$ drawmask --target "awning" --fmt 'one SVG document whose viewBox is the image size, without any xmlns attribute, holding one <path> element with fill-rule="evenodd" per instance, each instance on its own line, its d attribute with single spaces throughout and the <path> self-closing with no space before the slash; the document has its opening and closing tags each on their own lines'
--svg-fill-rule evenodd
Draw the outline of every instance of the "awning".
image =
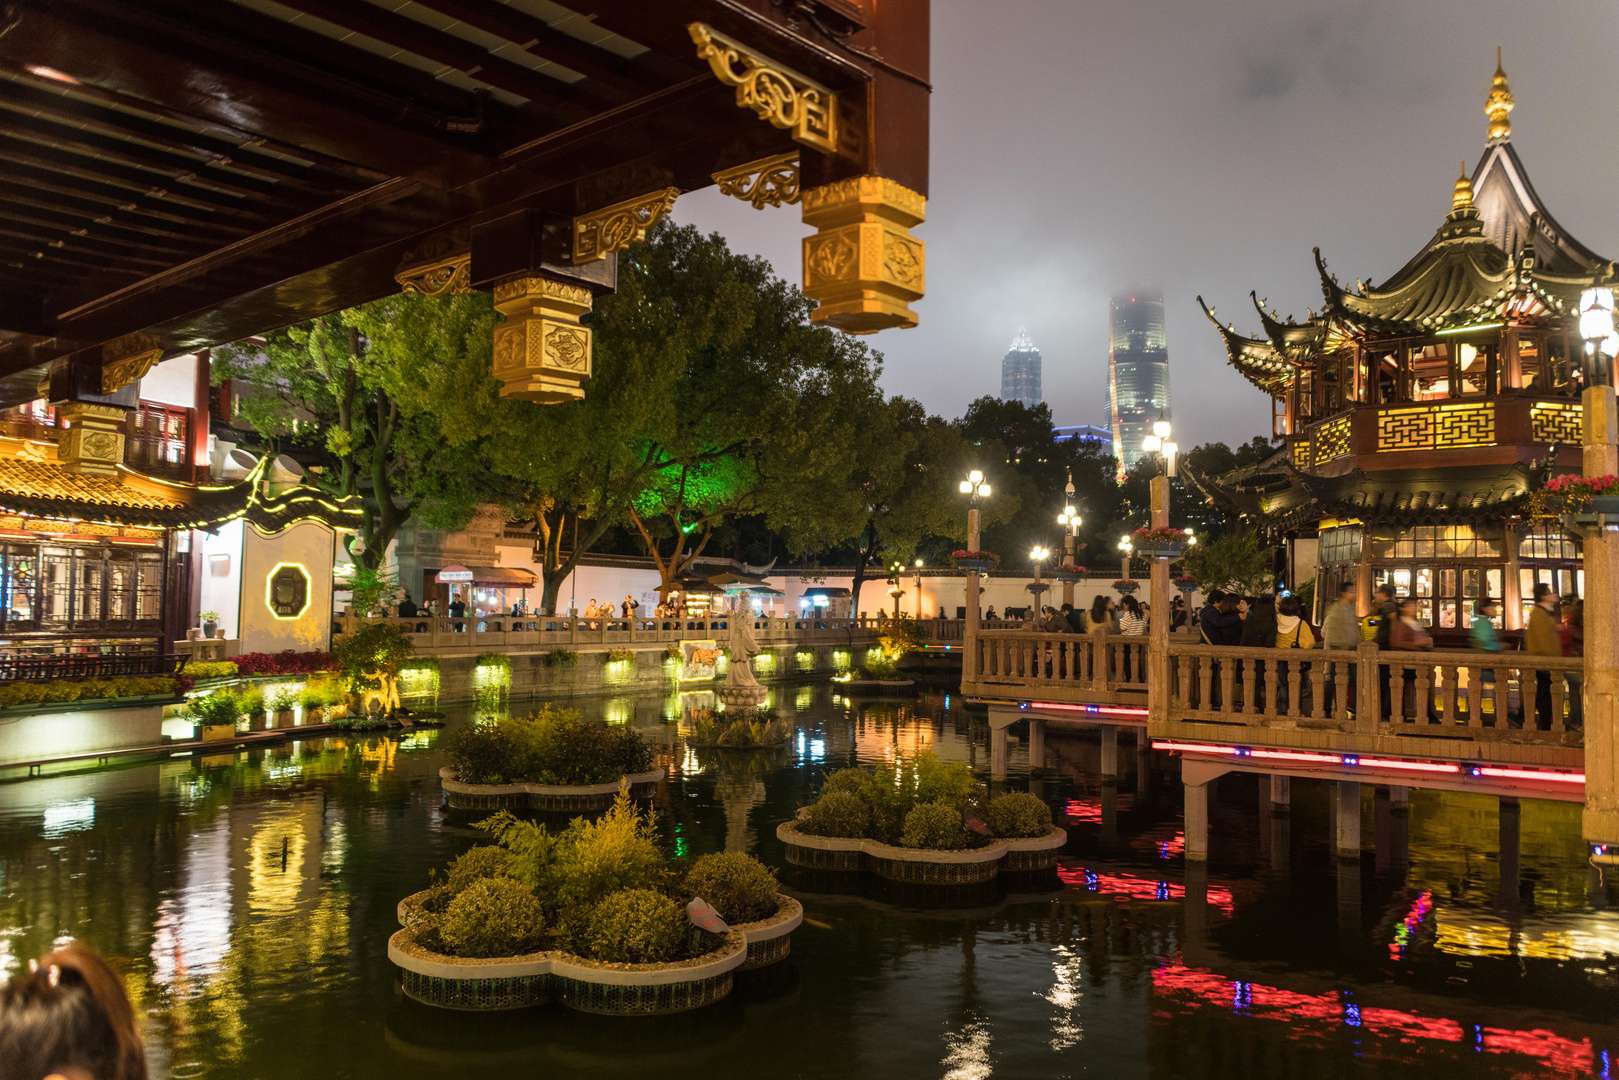
<svg viewBox="0 0 1619 1080">
<path fill-rule="evenodd" d="M 738 591 L 742 588 L 749 587 L 761 587 L 768 588 L 768 581 L 762 577 L 734 572 L 726 572 L 711 576 L 706 579 L 710 584 L 725 588 L 729 591 Z"/>
<path fill-rule="evenodd" d="M 741 595 L 747 595 L 761 597 L 778 597 L 786 595 L 781 591 L 767 586 L 741 586 L 729 588 L 726 592 Z"/>
<path fill-rule="evenodd" d="M 684 594 L 693 595 L 718 595 L 723 594 L 724 590 L 715 586 L 704 580 L 698 579 L 678 579 L 673 583 L 676 590 Z"/>
<path fill-rule="evenodd" d="M 537 585 L 537 575 L 530 570 L 508 567 L 492 567 L 451 565 L 438 571 L 436 577 L 437 583 L 454 584 L 470 584 L 476 587 L 493 588 L 531 588 Z"/>
<path fill-rule="evenodd" d="M 828 587 L 813 587 L 804 590 L 802 595 L 807 597 L 820 596 L 831 598 L 848 598 L 852 595 L 848 588 Z"/>
</svg>

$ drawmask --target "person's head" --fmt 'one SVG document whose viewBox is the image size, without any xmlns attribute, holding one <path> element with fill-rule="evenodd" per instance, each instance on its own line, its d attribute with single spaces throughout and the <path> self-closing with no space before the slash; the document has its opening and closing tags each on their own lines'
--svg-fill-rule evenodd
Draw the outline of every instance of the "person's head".
<svg viewBox="0 0 1619 1080">
<path fill-rule="evenodd" d="M 1223 593 L 1218 602 L 1218 606 L 1221 611 L 1228 614 L 1239 610 L 1239 606 L 1241 602 L 1241 598 L 1234 593 Z"/>
<path fill-rule="evenodd" d="M 1065 603 L 1061 605 L 1060 611 L 1065 615 L 1071 613 L 1073 609 L 1073 605 L 1069 603 Z"/>
<path fill-rule="evenodd" d="M 32 1079 L 61 1074 L 79 1080 L 146 1080 L 147 1068 L 133 1009 L 118 977 L 99 956 L 73 943 L 40 959 L 0 989 L 0 1076 Z"/>
<path fill-rule="evenodd" d="M 1301 618 L 1302 608 L 1296 596 L 1289 596 L 1281 599 L 1277 605 L 1278 614 Z"/>
<path fill-rule="evenodd" d="M 1402 618 L 1414 621 L 1418 619 L 1419 608 L 1418 603 L 1414 598 L 1406 597 L 1400 603 L 1400 613 Z"/>
<path fill-rule="evenodd" d="M 1134 596 L 1125 596 L 1122 601 L 1122 607 L 1125 613 L 1133 617 L 1139 617 L 1141 613 L 1141 606 Z"/>
<path fill-rule="evenodd" d="M 1392 583 L 1385 581 L 1377 586 L 1375 591 L 1380 600 L 1387 602 L 1395 599 L 1395 589 Z"/>
<path fill-rule="evenodd" d="M 1534 603 L 1539 606 L 1550 608 L 1556 607 L 1557 602 L 1555 593 L 1551 586 L 1543 581 L 1534 586 L 1533 595 Z"/>
<path fill-rule="evenodd" d="M 1104 594 L 1098 594 L 1094 597 L 1090 612 L 1092 619 L 1099 621 L 1105 618 L 1109 609 L 1109 598 Z"/>
<path fill-rule="evenodd" d="M 1237 597 L 1237 608 L 1242 614 L 1246 615 L 1253 609 L 1254 603 L 1250 598 L 1244 597 Z"/>
<path fill-rule="evenodd" d="M 1353 582 L 1345 581 L 1340 584 L 1337 595 L 1339 602 L 1354 604 L 1356 595 L 1357 587 Z"/>
<path fill-rule="evenodd" d="M 1496 618 L 1500 612 L 1499 601 L 1491 597 L 1481 597 L 1475 604 L 1475 614 L 1490 618 Z"/>
<path fill-rule="evenodd" d="M 1227 595 L 1225 591 L 1218 589 L 1214 589 L 1207 594 L 1207 601 L 1208 605 L 1217 607 L 1223 602 Z"/>
</svg>

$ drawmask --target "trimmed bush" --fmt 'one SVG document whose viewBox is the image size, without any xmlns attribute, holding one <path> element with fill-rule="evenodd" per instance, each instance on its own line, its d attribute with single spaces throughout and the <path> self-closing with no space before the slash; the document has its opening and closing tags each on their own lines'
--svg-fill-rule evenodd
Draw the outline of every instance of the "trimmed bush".
<svg viewBox="0 0 1619 1080">
<path fill-rule="evenodd" d="M 189 662 L 183 667 L 184 673 L 195 679 L 230 677 L 237 676 L 239 669 L 237 663 L 230 661 L 207 661 L 203 662 Z"/>
<path fill-rule="evenodd" d="M 581 785 L 608 783 L 626 775 L 650 771 L 653 763 L 652 750 L 634 729 L 583 722 L 576 710 L 556 708 L 548 704 L 529 716 L 492 719 L 456 732 L 446 740 L 446 752 L 462 783 L 497 784 L 527 781 L 544 784 Z"/>
<path fill-rule="evenodd" d="M 943 802 L 963 812 L 981 799 L 980 786 L 963 762 L 945 761 L 930 752 L 925 751 L 898 762 L 895 766 L 868 773 L 859 769 L 841 769 L 828 778 L 822 793 L 849 793 L 861 799 L 867 806 L 871 816 L 870 830 L 863 835 L 891 844 L 899 844 L 907 814 L 919 803 Z"/>
<path fill-rule="evenodd" d="M 502 812 L 475 825 L 495 836 L 498 844 L 514 853 L 513 874 L 544 896 L 548 910 L 563 908 L 589 909 L 611 892 L 634 888 L 663 888 L 669 881 L 669 863 L 658 843 L 656 821 L 650 810 L 640 812 L 622 789 L 608 812 L 594 822 L 577 816 L 560 835 L 552 835 L 543 825 Z"/>
<path fill-rule="evenodd" d="M 690 924 L 683 906 L 679 901 L 649 889 L 627 889 L 608 896 L 596 907 L 589 918 L 588 945 L 590 955 L 597 960 L 620 963 L 660 963 L 675 959 L 689 936 Z"/>
<path fill-rule="evenodd" d="M 844 768 L 830 774 L 820 790 L 822 795 L 843 792 L 851 793 L 865 797 L 871 784 L 871 774 L 861 768 Z"/>
<path fill-rule="evenodd" d="M 320 651 L 300 652 L 286 650 L 277 654 L 261 653 L 250 653 L 239 656 L 233 661 L 238 673 L 242 675 L 275 674 L 305 674 L 333 670 L 337 667 L 337 662 L 332 654 Z M 195 674 L 193 670 L 197 665 L 188 665 L 186 673 Z"/>
<path fill-rule="evenodd" d="M 1052 816 L 1049 806 L 1036 796 L 1028 792 L 1010 792 L 996 797 L 989 802 L 985 815 L 986 823 L 996 836 L 1008 838 L 1045 836 L 1052 823 Z"/>
<path fill-rule="evenodd" d="M 447 885 L 453 892 L 458 893 L 480 880 L 497 877 L 516 878 L 512 853 L 497 845 L 480 845 L 469 850 L 451 862 L 447 871 Z"/>
<path fill-rule="evenodd" d="M 709 902 L 728 923 L 754 922 L 774 915 L 778 907 L 776 873 L 751 856 L 740 852 L 724 852 L 706 855 L 697 860 L 687 875 L 685 884 L 688 892 Z"/>
<path fill-rule="evenodd" d="M 267 707 L 271 712 L 291 711 L 299 704 L 300 689 L 292 686 L 282 686 L 274 691 L 268 698 Z"/>
<path fill-rule="evenodd" d="M 486 877 L 471 884 L 451 901 L 438 921 L 438 933 L 449 955 L 471 958 L 503 957 L 526 954 L 538 948 L 542 939 L 544 920 L 541 903 L 528 887 L 511 878 Z"/>
<path fill-rule="evenodd" d="M 918 803 L 906 814 L 900 840 L 901 846 L 918 849 L 959 850 L 969 846 L 969 834 L 964 824 L 960 810 L 946 802 Z"/>
<path fill-rule="evenodd" d="M 0 683 L 0 708 L 96 699 L 154 696 L 174 696 L 191 683 L 189 677 L 160 676 L 115 676 L 106 678 L 77 680 L 19 681 Z"/>
<path fill-rule="evenodd" d="M 467 783 L 495 785 L 520 781 L 525 763 L 523 759 L 526 748 L 515 729 L 496 723 L 483 723 L 464 728 L 450 734 L 443 743 L 449 764 L 454 768 L 459 779 Z"/>
<path fill-rule="evenodd" d="M 810 835 L 849 838 L 863 838 L 871 835 L 872 823 L 871 809 L 862 798 L 852 792 L 840 791 L 824 795 L 808 808 L 805 815 L 798 823 L 799 830 Z"/>
</svg>

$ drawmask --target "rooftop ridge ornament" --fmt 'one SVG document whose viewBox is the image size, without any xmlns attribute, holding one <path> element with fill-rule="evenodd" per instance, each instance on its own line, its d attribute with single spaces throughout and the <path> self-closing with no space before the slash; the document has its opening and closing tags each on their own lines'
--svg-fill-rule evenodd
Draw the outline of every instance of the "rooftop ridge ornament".
<svg viewBox="0 0 1619 1080">
<path fill-rule="evenodd" d="M 1492 83 L 1492 87 L 1487 97 L 1485 110 L 1489 119 L 1488 136 L 1490 143 L 1510 141 L 1511 125 L 1508 116 L 1515 106 L 1514 98 L 1510 90 L 1502 64 L 1501 49 L 1498 45 L 1498 62 Z"/>
<path fill-rule="evenodd" d="M 1465 161 L 1461 165 L 1461 172 L 1453 187 L 1452 212 L 1474 209 L 1473 194 L 1473 184 L 1467 175 Z"/>
<path fill-rule="evenodd" d="M 831 155 L 838 152 L 837 98 L 832 90 L 718 32 L 703 22 L 693 22 L 686 27 L 697 48 L 698 58 L 708 62 L 715 76 L 725 85 L 736 87 L 736 105 L 750 110 L 775 127 L 791 131 L 793 140 Z"/>
</svg>

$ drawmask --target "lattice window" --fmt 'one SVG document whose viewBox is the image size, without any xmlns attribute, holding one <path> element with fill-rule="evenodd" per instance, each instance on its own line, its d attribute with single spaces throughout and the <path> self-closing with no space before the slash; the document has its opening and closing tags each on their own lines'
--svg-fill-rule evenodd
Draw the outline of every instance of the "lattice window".
<svg viewBox="0 0 1619 1080">
<path fill-rule="evenodd" d="M 1436 405 L 1421 409 L 1396 409 L 1380 411 L 1378 417 L 1378 451 L 1394 451 L 1493 445 L 1495 441 L 1495 416 L 1493 403 Z"/>
<path fill-rule="evenodd" d="M 1302 469 L 1307 469 L 1310 465 L 1310 446 L 1308 438 L 1302 438 L 1295 441 L 1292 446 L 1292 459 L 1295 466 Z"/>
<path fill-rule="evenodd" d="M 1318 464 L 1328 462 L 1347 455 L 1350 451 L 1351 424 L 1349 417 L 1339 417 L 1320 426 L 1315 435 L 1315 459 Z"/>
<path fill-rule="evenodd" d="M 1534 443 L 1577 445 L 1582 441 L 1582 405 L 1574 403 L 1538 402 L 1531 406 L 1531 438 Z"/>
</svg>

